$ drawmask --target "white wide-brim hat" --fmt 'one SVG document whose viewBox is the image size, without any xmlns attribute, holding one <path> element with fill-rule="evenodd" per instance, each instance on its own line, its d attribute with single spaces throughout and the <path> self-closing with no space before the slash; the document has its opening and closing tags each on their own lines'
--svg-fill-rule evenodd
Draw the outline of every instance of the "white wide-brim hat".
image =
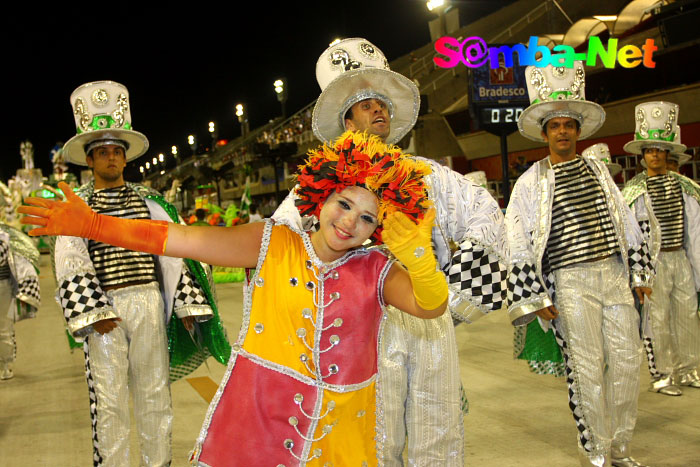
<svg viewBox="0 0 700 467">
<path fill-rule="evenodd" d="M 544 123 L 552 118 L 561 117 L 573 118 L 579 122 L 581 131 L 578 139 L 584 139 L 594 134 L 604 123 L 606 114 L 604 109 L 597 103 L 585 100 L 585 74 L 582 61 L 574 62 L 573 68 L 547 66 L 543 68 L 528 66 L 525 71 L 526 83 L 531 104 L 523 111 L 518 121 L 518 128 L 521 134 L 527 138 L 535 141 L 544 142 L 542 134 Z"/>
<path fill-rule="evenodd" d="M 653 101 L 639 104 L 635 106 L 635 128 L 634 139 L 624 145 L 623 149 L 628 153 L 641 155 L 644 148 L 656 148 L 667 150 L 671 153 L 682 153 L 688 148 L 681 143 L 681 132 L 678 120 L 679 106 L 674 103 L 662 101 Z"/>
<path fill-rule="evenodd" d="M 76 125 L 76 134 L 63 147 L 63 152 L 66 162 L 86 166 L 86 147 L 93 142 L 104 141 L 106 145 L 111 141 L 121 141 L 125 143 L 126 149 L 125 153 L 127 162 L 136 159 L 147 151 L 149 143 L 145 135 L 132 129 L 129 96 L 128 91 L 125 86 L 113 81 L 97 81 L 84 84 L 73 91 L 70 98 Z"/>
<path fill-rule="evenodd" d="M 96 130 L 87 133 L 76 135 L 66 142 L 63 148 L 66 161 L 78 165 L 87 166 L 85 148 L 90 144 L 97 141 L 104 141 L 106 145 L 111 141 L 122 141 L 126 143 L 127 147 L 125 153 L 127 162 L 136 159 L 145 153 L 150 145 L 145 135 L 139 132 L 131 130 L 130 131 L 110 129 Z"/>
<path fill-rule="evenodd" d="M 345 131 L 344 115 L 355 104 L 366 99 L 375 98 L 384 102 L 388 108 L 390 119 L 390 132 L 386 140 L 386 144 L 395 144 L 411 131 L 417 120 L 420 104 L 420 96 L 418 88 L 409 78 L 390 70 L 384 54 L 374 45 L 362 38 L 351 38 L 337 42 L 324 51 L 318 59 L 316 67 L 316 76 L 322 91 L 313 109 L 312 126 L 315 135 L 324 142 L 333 141 Z"/>
</svg>

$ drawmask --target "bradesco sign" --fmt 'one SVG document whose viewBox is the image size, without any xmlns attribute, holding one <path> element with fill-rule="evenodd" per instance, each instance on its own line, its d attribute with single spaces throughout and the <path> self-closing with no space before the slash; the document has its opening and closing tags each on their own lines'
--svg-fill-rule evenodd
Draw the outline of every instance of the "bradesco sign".
<svg viewBox="0 0 700 467">
<path fill-rule="evenodd" d="M 658 48 L 652 39 L 647 39 L 642 48 L 632 45 L 625 45 L 618 50 L 618 39 L 609 39 L 606 48 L 597 36 L 589 37 L 587 53 L 577 53 L 573 47 L 566 45 L 558 45 L 550 49 L 543 45 L 538 45 L 538 37 L 531 36 L 527 46 L 520 44 L 489 47 L 481 37 L 470 37 L 461 41 L 447 36 L 436 40 L 435 51 L 445 57 L 435 56 L 434 63 L 441 68 L 452 68 L 461 63 L 470 68 L 478 68 L 489 62 L 491 69 L 502 67 L 504 63 L 506 67 L 513 66 L 513 57 L 516 53 L 522 66 L 534 65 L 542 68 L 551 64 L 551 66 L 573 68 L 575 61 L 585 61 L 586 66 L 595 66 L 599 58 L 605 68 L 614 68 L 616 62 L 625 68 L 634 68 L 641 64 L 648 68 L 655 68 L 656 64 L 653 60 L 653 54 Z"/>
</svg>

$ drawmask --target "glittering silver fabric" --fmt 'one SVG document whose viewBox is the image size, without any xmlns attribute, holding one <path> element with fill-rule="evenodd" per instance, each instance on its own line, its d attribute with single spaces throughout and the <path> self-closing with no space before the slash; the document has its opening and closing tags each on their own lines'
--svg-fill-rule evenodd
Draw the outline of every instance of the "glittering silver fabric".
<svg viewBox="0 0 700 467">
<path fill-rule="evenodd" d="M 0 280 L 0 363 L 10 363 L 14 361 L 16 352 L 14 333 L 14 321 L 11 306 L 13 302 L 12 285 L 9 279 Z"/>
<path fill-rule="evenodd" d="M 696 310 L 698 309 L 697 296 L 693 282 L 693 277 L 689 262 L 683 249 L 659 253 L 656 266 L 657 274 L 649 301 L 652 336 L 646 336 L 651 338 L 655 365 L 662 377 L 674 374 L 683 375 L 693 371 L 700 365 L 700 320 Z"/>
<path fill-rule="evenodd" d="M 436 319 L 420 319 L 388 306 L 380 350 L 379 382 L 378 398 L 381 402 L 386 436 L 382 450 L 377 454 L 386 466 L 403 466 L 402 454 L 405 446 L 409 466 L 464 466 L 463 440 L 464 434 L 460 395 L 460 375 L 454 330 L 451 316 L 447 313 Z"/>
<path fill-rule="evenodd" d="M 96 398 L 95 416 L 96 424 L 95 454 L 103 459 L 103 466 L 129 466 L 129 433 L 130 427 L 129 404 L 129 389 L 133 396 L 134 413 L 141 447 L 140 465 L 153 466 L 167 466 L 171 459 L 172 406 L 168 381 L 169 365 L 163 299 L 156 283 L 113 290 L 107 292 L 114 304 L 114 311 L 122 320 L 114 330 L 103 335 L 94 332 L 86 338 L 86 360 L 89 366 L 89 376 L 88 385 L 92 384 Z"/>
<path fill-rule="evenodd" d="M 582 263 L 557 270 L 554 274 L 557 292 L 555 304 L 560 314 L 555 323 L 556 330 L 563 341 L 560 345 L 564 353 L 567 367 L 567 382 L 569 386 L 569 402 L 579 433 L 579 447 L 585 456 L 592 459 L 609 454 L 612 444 L 625 445 L 630 442 L 636 421 L 639 386 L 639 369 L 642 359 L 642 349 L 639 334 L 639 315 L 635 308 L 628 276 L 618 255 L 598 262 Z"/>
</svg>

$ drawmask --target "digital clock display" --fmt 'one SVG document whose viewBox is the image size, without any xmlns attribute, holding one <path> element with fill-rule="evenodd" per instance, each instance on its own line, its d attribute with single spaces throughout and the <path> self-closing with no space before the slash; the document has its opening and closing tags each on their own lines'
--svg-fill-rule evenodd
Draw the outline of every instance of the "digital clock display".
<svg viewBox="0 0 700 467">
<path fill-rule="evenodd" d="M 507 124 L 516 124 L 525 107 L 494 107 L 496 108 L 487 107 L 481 109 L 481 120 L 482 124 L 490 125 Z"/>
</svg>

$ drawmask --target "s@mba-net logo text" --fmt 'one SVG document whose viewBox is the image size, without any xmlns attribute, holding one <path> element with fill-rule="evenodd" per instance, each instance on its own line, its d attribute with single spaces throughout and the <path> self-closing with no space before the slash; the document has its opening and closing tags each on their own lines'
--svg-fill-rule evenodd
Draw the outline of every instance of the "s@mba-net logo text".
<svg viewBox="0 0 700 467">
<path fill-rule="evenodd" d="M 488 62 L 492 70 L 503 66 L 512 67 L 514 63 L 513 57 L 517 53 L 520 66 L 534 65 L 542 68 L 551 65 L 561 67 L 573 68 L 575 61 L 584 61 L 586 66 L 596 66 L 599 59 L 605 68 L 615 68 L 616 62 L 625 68 L 634 68 L 641 64 L 647 68 L 655 68 L 656 64 L 653 59 L 653 53 L 658 50 L 653 39 L 647 39 L 641 48 L 634 45 L 626 45 L 618 48 L 618 39 L 608 39 L 607 48 L 597 36 L 589 37 L 587 52 L 576 52 L 572 46 L 560 44 L 550 49 L 543 45 L 538 45 L 538 37 L 531 36 L 527 45 L 522 44 L 494 46 L 489 47 L 483 39 L 477 36 L 469 37 L 461 41 L 455 38 L 447 36 L 436 40 L 435 51 L 445 57 L 436 56 L 433 60 L 438 67 L 449 68 L 462 64 L 470 68 L 479 68 Z"/>
</svg>

